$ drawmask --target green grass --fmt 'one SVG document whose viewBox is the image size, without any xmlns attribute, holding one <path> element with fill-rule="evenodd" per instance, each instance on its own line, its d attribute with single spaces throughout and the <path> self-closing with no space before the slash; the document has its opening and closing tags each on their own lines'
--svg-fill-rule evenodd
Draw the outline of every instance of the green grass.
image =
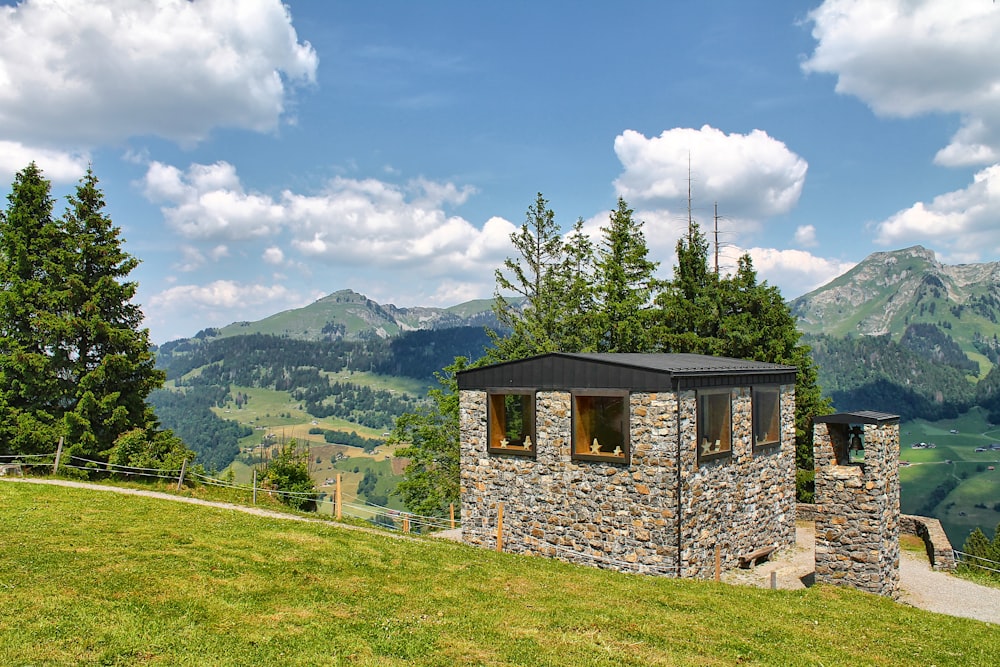
<svg viewBox="0 0 1000 667">
<path fill-rule="evenodd" d="M 901 425 L 901 448 L 900 459 L 914 464 L 900 469 L 901 489 L 901 508 L 904 513 L 919 513 L 927 496 L 947 477 L 957 478 L 959 485 L 934 509 L 933 516 L 940 520 L 954 547 L 961 548 L 972 529 L 978 526 L 986 532 L 991 531 L 1000 520 L 1000 513 L 991 509 L 1000 498 L 1000 451 L 975 452 L 975 448 L 1000 441 L 1000 427 L 988 423 L 985 412 L 977 407 L 956 419 L 931 422 L 916 420 Z M 914 450 L 911 444 L 922 441 L 936 443 L 936 449 Z M 976 508 L 977 504 L 986 504 L 988 509 Z M 996 468 L 993 472 L 985 469 L 991 465 Z"/>
<path fill-rule="evenodd" d="M 799 591 L 780 591 L 620 574 L 543 559 L 504 554 L 431 539 L 400 540 L 322 524 L 305 524 L 245 515 L 236 512 L 95 491 L 0 482 L 0 664 L 289 665 L 807 665 L 992 664 L 1000 651 L 1000 632 L 984 623 L 934 614 L 850 590 L 819 586 Z"/>
</svg>

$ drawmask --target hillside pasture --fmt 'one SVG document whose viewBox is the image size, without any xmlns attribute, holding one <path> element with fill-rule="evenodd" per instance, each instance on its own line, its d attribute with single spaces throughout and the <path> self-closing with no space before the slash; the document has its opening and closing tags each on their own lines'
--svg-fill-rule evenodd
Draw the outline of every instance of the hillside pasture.
<svg viewBox="0 0 1000 667">
<path fill-rule="evenodd" d="M 1000 442 L 1000 428 L 987 422 L 984 411 L 977 408 L 955 419 L 932 422 L 917 420 L 901 424 L 901 459 L 913 465 L 901 467 L 901 508 L 904 513 L 918 513 L 933 490 L 949 478 L 955 482 L 955 486 L 937 506 L 932 515 L 940 520 L 953 545 L 960 549 L 972 530 L 978 526 L 990 534 L 1000 520 L 1000 513 L 991 509 L 1000 499 L 1000 451 L 975 452 L 976 448 Z M 918 442 L 935 443 L 935 449 L 913 449 L 911 445 Z"/>
<path fill-rule="evenodd" d="M 600 666 L 681 665 L 988 665 L 1000 654 L 1000 632 L 985 623 L 930 613 L 877 596 L 826 586 L 784 591 L 623 574 L 536 557 L 503 554 L 436 539 L 400 539 L 324 524 L 300 523 L 166 501 L 87 490 L 0 482 L 0 501 L 6 518 L 0 529 L 0 664 L 291 665 L 587 665 Z"/>
</svg>

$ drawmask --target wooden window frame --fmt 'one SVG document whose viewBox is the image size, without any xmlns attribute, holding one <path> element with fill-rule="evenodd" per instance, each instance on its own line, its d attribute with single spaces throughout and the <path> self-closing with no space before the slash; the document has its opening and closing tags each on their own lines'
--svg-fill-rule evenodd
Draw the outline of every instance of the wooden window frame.
<svg viewBox="0 0 1000 667">
<path fill-rule="evenodd" d="M 630 442 L 630 392 L 626 390 L 610 390 L 588 389 L 571 391 L 571 460 L 592 462 L 611 463 L 622 465 L 630 464 L 631 451 Z M 581 432 L 584 427 L 580 417 L 580 402 L 592 398 L 615 398 L 621 400 L 623 407 L 619 427 L 622 438 L 621 444 L 616 446 L 621 448 L 621 453 L 616 455 L 610 452 L 594 454 L 590 452 L 590 443 L 579 447 Z M 589 431 L 584 439 L 588 442 L 593 443 L 593 431 Z"/>
<path fill-rule="evenodd" d="M 514 389 L 504 388 L 487 391 L 487 453 L 529 457 L 534 458 L 537 452 L 536 425 L 536 391 L 532 389 Z M 530 440 L 530 446 L 501 446 L 501 439 L 495 436 L 502 434 L 501 438 L 506 438 L 506 411 L 504 411 L 504 424 L 497 417 L 497 402 L 504 400 L 508 396 L 530 396 L 530 409 L 529 422 L 526 435 Z"/>
<path fill-rule="evenodd" d="M 775 385 L 754 386 L 751 391 L 752 429 L 753 451 L 763 451 L 780 449 L 782 440 L 781 427 L 781 391 L 779 386 Z M 758 395 L 765 393 L 775 394 L 775 414 L 773 421 L 777 431 L 775 438 L 762 442 L 758 442 L 759 422 L 760 416 L 758 408 Z"/>
<path fill-rule="evenodd" d="M 731 458 L 733 454 L 733 387 L 723 389 L 704 389 L 696 391 L 696 441 L 697 457 L 699 462 Z M 728 412 L 724 422 L 728 437 L 728 447 L 723 449 L 721 443 L 719 451 L 706 450 L 706 446 L 702 444 L 703 440 L 707 440 L 704 433 L 703 418 L 707 419 L 707 414 L 703 415 L 707 409 L 712 397 L 725 396 L 727 400 Z M 706 401 L 703 409 L 703 397 Z"/>
</svg>

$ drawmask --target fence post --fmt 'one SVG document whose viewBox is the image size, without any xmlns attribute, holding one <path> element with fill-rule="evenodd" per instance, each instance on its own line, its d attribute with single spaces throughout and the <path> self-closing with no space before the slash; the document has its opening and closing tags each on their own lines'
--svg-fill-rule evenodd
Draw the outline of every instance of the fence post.
<svg viewBox="0 0 1000 667">
<path fill-rule="evenodd" d="M 341 521 L 342 517 L 342 474 L 338 472 L 336 479 L 335 503 L 336 511 L 336 519 Z"/>
<path fill-rule="evenodd" d="M 180 491 L 183 484 L 184 478 L 185 476 L 187 459 L 185 458 L 182 462 L 182 466 L 179 477 L 177 485 L 177 491 Z"/>
<path fill-rule="evenodd" d="M 52 473 L 56 474 L 60 463 L 61 455 L 64 442 L 64 437 L 60 436 L 57 447 L 56 455 Z"/>
<path fill-rule="evenodd" d="M 257 501 L 257 470 L 255 467 L 253 470 L 252 484 L 253 500 L 253 504 L 256 505 Z"/>
<path fill-rule="evenodd" d="M 499 501 L 498 506 L 497 533 L 496 546 L 496 552 L 503 552 L 503 503 Z"/>
<path fill-rule="evenodd" d="M 453 529 L 455 528 L 455 520 L 454 503 L 450 503 L 450 528 Z"/>
<path fill-rule="evenodd" d="M 714 580 L 718 583 L 721 579 L 721 548 L 719 544 L 715 545 L 714 555 L 715 559 L 714 563 L 715 567 L 715 573 Z"/>
<path fill-rule="evenodd" d="M 403 517 L 402 528 L 404 533 L 409 533 L 410 531 L 409 518 L 406 516 Z"/>
</svg>

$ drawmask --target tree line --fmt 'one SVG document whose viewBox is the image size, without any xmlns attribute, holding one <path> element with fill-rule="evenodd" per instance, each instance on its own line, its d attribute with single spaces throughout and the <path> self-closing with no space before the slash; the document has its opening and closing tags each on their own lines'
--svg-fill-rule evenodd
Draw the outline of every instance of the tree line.
<svg viewBox="0 0 1000 667">
<path fill-rule="evenodd" d="M 0 454 L 53 453 L 60 438 L 65 440 L 64 454 L 131 465 L 130 461 L 179 460 L 193 456 L 171 432 L 162 430 L 146 399 L 164 381 L 164 374 L 155 368 L 147 329 L 141 328 L 143 314 L 133 301 L 138 284 L 127 279 L 139 261 L 124 250 L 120 230 L 105 213 L 105 202 L 96 177 L 90 167 L 68 199 L 65 211 L 57 218 L 49 180 L 33 162 L 15 175 L 6 209 L 0 213 Z"/>
<path fill-rule="evenodd" d="M 635 219 L 633 211 L 621 197 L 595 243 L 586 232 L 581 218 L 565 236 L 541 193 L 527 210 L 525 221 L 510 237 L 517 256 L 507 259 L 495 272 L 494 312 L 503 329 L 490 334 L 491 345 L 481 363 L 502 362 L 550 352 L 698 353 L 798 366 L 796 390 L 796 466 L 812 469 L 812 416 L 830 411 L 830 401 L 823 399 L 809 348 L 801 342 L 796 323 L 778 289 L 758 280 L 749 254 L 741 256 L 733 273 L 724 275 L 710 268 L 708 239 L 693 218 L 676 244 L 677 261 L 670 279 L 657 278 L 659 263 L 651 258 L 641 222 Z M 442 386 L 431 394 L 431 406 L 398 419 L 391 441 L 410 444 L 397 454 L 411 459 L 398 491 L 410 509 L 422 514 L 443 516 L 448 504 L 458 499 L 458 405 L 454 374 L 469 362 L 459 357 L 438 376 Z"/>
</svg>

